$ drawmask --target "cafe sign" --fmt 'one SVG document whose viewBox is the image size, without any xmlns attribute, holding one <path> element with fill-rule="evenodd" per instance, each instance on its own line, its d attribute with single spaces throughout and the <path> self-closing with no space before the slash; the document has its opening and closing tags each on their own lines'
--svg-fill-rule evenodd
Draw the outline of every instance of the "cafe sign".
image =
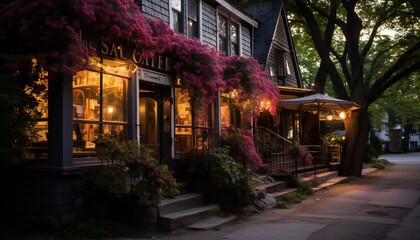
<svg viewBox="0 0 420 240">
<path fill-rule="evenodd" d="M 83 47 L 89 50 L 95 50 L 98 55 L 100 56 L 123 60 L 129 62 L 131 62 L 141 67 L 150 69 L 158 71 L 170 72 L 171 62 L 169 57 L 167 56 L 155 54 L 152 58 L 147 58 L 142 55 L 142 50 L 131 45 L 126 45 L 119 43 L 114 42 L 110 42 L 90 40 L 95 38 L 87 37 L 80 31 L 79 33 L 81 41 Z"/>
<path fill-rule="evenodd" d="M 165 74 L 142 68 L 137 71 L 138 77 L 138 79 L 149 82 L 155 83 L 157 84 L 170 86 L 170 82 L 168 76 Z"/>
</svg>

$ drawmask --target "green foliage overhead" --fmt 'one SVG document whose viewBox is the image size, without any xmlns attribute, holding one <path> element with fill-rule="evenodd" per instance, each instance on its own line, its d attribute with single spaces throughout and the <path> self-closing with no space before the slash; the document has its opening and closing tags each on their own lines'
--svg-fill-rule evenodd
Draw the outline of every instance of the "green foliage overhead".
<svg viewBox="0 0 420 240">
<path fill-rule="evenodd" d="M 403 125 L 412 125 L 414 129 L 419 129 L 420 115 L 420 76 L 419 71 L 409 77 L 407 81 L 400 82 L 396 84 L 386 91 L 383 99 L 382 100 L 388 107 L 389 110 L 387 111 L 391 118 L 395 119 L 389 127 L 393 127 L 394 123 L 399 123 Z"/>
</svg>

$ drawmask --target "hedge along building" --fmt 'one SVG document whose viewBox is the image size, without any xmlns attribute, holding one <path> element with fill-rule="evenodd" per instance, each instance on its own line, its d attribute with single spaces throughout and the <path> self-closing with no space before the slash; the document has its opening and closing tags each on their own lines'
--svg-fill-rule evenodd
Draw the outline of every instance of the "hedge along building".
<svg viewBox="0 0 420 240">
<path fill-rule="evenodd" d="M 26 54 L 36 60 L 28 65 L 41 65 L 48 76 L 48 81 L 44 82 L 49 94 L 45 102 L 41 97 L 39 109 L 41 113 L 36 126 L 37 134 L 28 148 L 27 161 L 2 176 L 14 183 L 5 186 L 11 197 L 3 200 L 2 206 L 17 206 L 6 211 L 16 216 L 29 215 L 47 219 L 49 224 L 60 225 L 63 217 L 73 212 L 75 199 L 74 184 L 81 168 L 97 164 L 93 141 L 97 133 L 109 133 L 121 140 L 136 139 L 153 150 L 159 161 L 176 158 L 185 151 L 201 148 L 211 142 L 204 136 L 212 132 L 219 135 L 227 125 L 244 126 L 245 120 L 258 115 L 261 108 L 261 99 L 271 100 L 272 104 L 270 109 L 274 114 L 278 98 L 278 92 L 259 69 L 257 62 L 236 56 L 251 57 L 253 31 L 258 25 L 249 15 L 225 1 L 142 1 L 137 3 L 143 13 L 151 18 L 145 18 L 131 1 L 104 1 L 98 4 L 88 1 L 70 3 L 38 1 L 26 7 L 26 1 L 17 1 L 2 8 L 2 27 L 9 36 L 4 46 L 19 46 L 2 50 L 18 54 Z M 220 56 L 216 49 L 223 51 L 230 57 Z M 182 34 L 176 36 L 168 26 Z M 184 37 L 198 37 L 202 42 Z M 164 21 L 156 21 L 156 17 Z"/>
</svg>

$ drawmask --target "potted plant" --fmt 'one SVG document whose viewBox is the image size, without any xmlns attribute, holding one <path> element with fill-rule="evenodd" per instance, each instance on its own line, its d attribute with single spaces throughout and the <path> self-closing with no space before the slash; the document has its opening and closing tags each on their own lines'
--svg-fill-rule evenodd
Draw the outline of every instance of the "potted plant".
<svg viewBox="0 0 420 240">
<path fill-rule="evenodd" d="M 97 155 L 101 160 L 101 164 L 103 160 L 105 158 L 107 158 L 108 160 L 110 150 L 115 144 L 116 140 L 112 139 L 111 135 L 109 134 L 98 134 L 93 142 L 95 143 L 95 150 L 97 154 Z"/>
</svg>

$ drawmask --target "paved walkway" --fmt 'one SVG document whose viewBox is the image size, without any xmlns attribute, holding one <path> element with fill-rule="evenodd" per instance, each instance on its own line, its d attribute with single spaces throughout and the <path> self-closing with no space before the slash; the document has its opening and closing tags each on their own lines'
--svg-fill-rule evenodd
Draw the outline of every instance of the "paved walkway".
<svg viewBox="0 0 420 240">
<path fill-rule="evenodd" d="M 364 176 L 360 178 L 352 178 L 348 183 L 337 185 L 327 190 L 323 190 L 308 198 L 303 203 L 294 205 L 289 209 L 275 209 L 249 217 L 244 217 L 233 223 L 215 230 L 199 231 L 192 231 L 183 229 L 169 234 L 157 234 L 156 239 L 198 239 L 202 240 L 211 239 L 248 240 L 315 239 L 396 239 L 407 240 L 420 238 L 420 152 L 411 154 L 383 155 L 379 157 L 393 162 L 385 170 L 375 171 L 369 168 L 364 170 Z"/>
<path fill-rule="evenodd" d="M 195 231 L 184 229 L 180 229 L 169 234 L 157 234 L 153 237 L 147 232 L 148 238 L 122 238 L 118 240 L 139 239 L 197 240 L 295 240 L 304 240 L 308 239 L 315 240 L 343 239 L 356 240 L 360 239 L 411 240 L 420 240 L 420 153 L 384 155 L 379 157 L 388 160 L 393 164 L 387 166 L 385 170 L 379 170 L 368 168 L 363 169 L 363 178 L 351 178 L 348 183 L 336 185 L 330 188 L 319 191 L 301 203 L 293 205 L 288 209 L 274 209 L 248 217 L 240 217 L 232 223 L 224 225 L 217 229 L 201 231 Z M 56 235 L 48 233 L 44 234 L 34 234 L 29 231 L 5 236 L 0 234 L 0 239 L 56 239 Z"/>
</svg>

